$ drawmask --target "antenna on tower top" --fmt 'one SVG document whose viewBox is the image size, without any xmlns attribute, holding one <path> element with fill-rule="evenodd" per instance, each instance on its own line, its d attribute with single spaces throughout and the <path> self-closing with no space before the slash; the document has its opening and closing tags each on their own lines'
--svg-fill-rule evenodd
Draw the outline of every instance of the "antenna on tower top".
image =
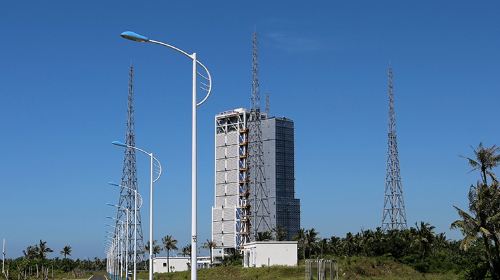
<svg viewBox="0 0 500 280">
<path fill-rule="evenodd" d="M 269 116 L 270 112 L 270 95 L 268 92 L 266 95 L 266 104 L 265 111 L 267 116 Z"/>
<path fill-rule="evenodd" d="M 388 87 L 389 109 L 388 138 L 388 155 L 387 160 L 384 205 L 382 221 L 382 229 L 387 230 L 400 229 L 406 229 L 407 225 L 406 214 L 404 202 L 402 182 L 401 181 L 399 160 L 398 153 L 396 131 L 396 123 L 394 106 L 393 75 L 392 67 L 390 65 L 388 71 Z"/>
<path fill-rule="evenodd" d="M 251 226 L 253 233 L 252 240 L 258 240 L 258 233 L 271 231 L 270 209 L 269 202 L 269 191 L 266 185 L 264 167 L 264 160 L 261 122 L 262 116 L 260 108 L 260 97 L 258 71 L 258 60 L 257 33 L 254 31 L 252 41 L 252 93 L 251 97 L 252 105 L 250 113 L 249 126 L 249 169 L 251 201 L 252 217 Z"/>
</svg>

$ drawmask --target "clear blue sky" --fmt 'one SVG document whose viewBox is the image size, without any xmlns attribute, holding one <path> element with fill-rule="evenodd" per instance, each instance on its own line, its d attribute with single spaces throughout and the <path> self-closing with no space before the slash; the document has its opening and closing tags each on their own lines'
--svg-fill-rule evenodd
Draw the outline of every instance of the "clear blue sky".
<svg viewBox="0 0 500 280">
<path fill-rule="evenodd" d="M 118 192 L 107 185 L 107 181 L 118 181 L 121 175 L 123 151 L 111 145 L 112 140 L 124 140 L 128 67 L 132 62 L 135 67 L 137 145 L 156 152 L 166 169 L 156 188 L 156 238 L 172 233 L 182 247 L 188 243 L 190 232 L 190 116 L 191 65 L 187 59 L 167 49 L 125 41 L 118 36 L 122 31 L 133 30 L 198 53 L 199 58 L 212 70 L 214 81 L 213 97 L 199 111 L 199 239 L 210 238 L 210 212 L 213 201 L 213 122 L 215 114 L 231 108 L 249 106 L 251 83 L 251 32 L 257 30 L 260 35 L 260 77 L 262 93 L 271 92 L 271 114 L 294 118 L 296 130 L 296 196 L 301 199 L 303 228 L 315 227 L 323 237 L 380 226 L 385 175 L 387 119 L 386 70 L 390 61 L 394 67 L 397 123 L 401 168 L 409 225 L 421 220 L 429 222 L 452 238 L 460 238 L 460 233 L 449 230 L 449 224 L 458 217 L 451 205 L 466 207 L 467 187 L 477 179 L 458 155 L 471 155 L 471 146 L 483 141 L 486 145 L 499 144 L 500 64 L 500 4 L 496 1 L 404 1 L 321 1 L 243 1 L 76 1 L 3 1 L 0 5 L 0 24 L 2 31 L 0 42 L 0 121 L 2 154 L 0 158 L 0 237 L 8 239 L 8 256 L 19 256 L 25 247 L 43 238 L 57 252 L 66 244 L 72 245 L 74 258 L 102 256 L 105 218 L 114 211 L 104 203 L 117 201 Z M 138 154 L 140 189 L 147 198 L 147 159 Z M 147 211 L 143 211 L 144 232 L 147 237 Z"/>
</svg>

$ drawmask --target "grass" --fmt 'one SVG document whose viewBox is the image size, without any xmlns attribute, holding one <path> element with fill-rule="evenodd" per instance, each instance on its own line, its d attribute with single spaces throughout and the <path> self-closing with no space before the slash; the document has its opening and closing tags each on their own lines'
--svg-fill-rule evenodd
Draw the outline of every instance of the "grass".
<svg viewBox="0 0 500 280">
<path fill-rule="evenodd" d="M 414 279 L 439 280 L 445 280 L 460 279 L 459 275 L 452 273 L 435 274 L 431 273 L 419 273 L 409 266 L 399 263 L 387 258 L 348 257 L 350 258 L 342 258 L 338 260 L 339 268 L 339 279 L 358 279 L 363 280 L 367 279 L 378 280 Z M 305 267 L 302 262 L 298 267 L 282 267 L 278 266 L 258 268 L 243 268 L 239 266 L 217 267 L 209 269 L 203 269 L 198 271 L 198 279 L 203 280 L 252 280 L 256 279 L 263 280 L 279 279 L 288 280 L 303 280 L 305 276 Z M 190 279 L 190 271 L 166 273 L 159 273 L 154 275 L 154 280 L 179 280 Z M 148 272 L 142 272 L 138 274 L 138 279 L 148 279 Z"/>
</svg>

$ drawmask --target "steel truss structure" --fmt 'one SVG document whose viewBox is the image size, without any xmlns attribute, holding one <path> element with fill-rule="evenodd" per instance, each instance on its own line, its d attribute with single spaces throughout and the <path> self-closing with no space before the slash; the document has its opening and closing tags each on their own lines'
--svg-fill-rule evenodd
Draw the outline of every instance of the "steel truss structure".
<svg viewBox="0 0 500 280">
<path fill-rule="evenodd" d="M 136 162 L 136 156 L 135 149 L 131 148 L 125 148 L 125 152 L 122 173 L 120 193 L 116 221 L 116 229 L 119 229 L 119 221 L 126 221 L 126 210 L 127 208 L 130 214 L 127 231 L 128 235 L 125 240 L 125 245 L 128 250 L 127 258 L 129 263 L 133 263 L 134 259 L 134 221 L 133 217 L 135 202 L 135 191 L 138 191 L 137 171 Z M 133 103 L 134 97 L 134 89 L 133 85 L 134 73 L 134 67 L 130 65 L 128 92 L 127 121 L 126 129 L 125 144 L 132 147 L 135 147 L 135 130 L 134 107 Z M 137 209 L 137 262 L 140 262 L 144 260 L 144 242 L 142 228 L 140 209 Z"/>
<path fill-rule="evenodd" d="M 400 173 L 400 168 L 397 143 L 396 130 L 396 123 L 394 107 L 393 76 L 392 67 L 389 67 L 388 72 L 388 86 L 389 108 L 388 139 L 388 151 L 384 203 L 382 222 L 382 229 L 386 230 L 403 229 L 407 229 L 407 224 L 405 207 L 403 193 L 403 188 Z"/>
<path fill-rule="evenodd" d="M 252 84 L 251 107 L 249 123 L 249 163 L 249 173 L 250 179 L 249 190 L 251 197 L 250 201 L 251 209 L 251 221 L 249 226 L 252 229 L 251 240 L 257 240 L 259 232 L 272 231 L 269 202 L 269 189 L 267 188 L 265 175 L 261 120 L 262 116 L 260 108 L 260 95 L 258 71 L 258 56 L 257 33 L 254 31 L 252 41 Z"/>
</svg>

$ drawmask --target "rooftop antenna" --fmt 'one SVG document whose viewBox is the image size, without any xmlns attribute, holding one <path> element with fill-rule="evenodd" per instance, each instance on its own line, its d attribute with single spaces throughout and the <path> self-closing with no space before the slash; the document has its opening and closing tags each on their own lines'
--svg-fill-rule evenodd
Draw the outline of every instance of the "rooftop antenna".
<svg viewBox="0 0 500 280">
<path fill-rule="evenodd" d="M 268 92 L 266 95 L 266 105 L 265 110 L 267 117 L 269 117 L 270 111 L 270 95 Z"/>
<path fill-rule="evenodd" d="M 249 125 L 249 166 L 251 202 L 252 217 L 251 226 L 253 230 L 252 240 L 257 240 L 259 232 L 271 231 L 271 226 L 269 200 L 269 191 L 267 187 L 265 179 L 263 153 L 263 146 L 261 126 L 261 120 L 262 116 L 260 106 L 260 95 L 258 71 L 258 56 L 257 33 L 254 31 L 252 42 L 252 85 L 251 106 Z"/>
<path fill-rule="evenodd" d="M 393 78 L 392 66 L 389 65 L 388 72 L 388 86 L 389 108 L 388 139 L 388 155 L 387 160 L 384 204 L 382 222 L 382 230 L 406 229 L 407 225 L 406 214 L 404 202 L 402 182 L 401 181 L 399 160 L 398 153 L 396 131 L 396 123 L 394 107 Z"/>
</svg>

